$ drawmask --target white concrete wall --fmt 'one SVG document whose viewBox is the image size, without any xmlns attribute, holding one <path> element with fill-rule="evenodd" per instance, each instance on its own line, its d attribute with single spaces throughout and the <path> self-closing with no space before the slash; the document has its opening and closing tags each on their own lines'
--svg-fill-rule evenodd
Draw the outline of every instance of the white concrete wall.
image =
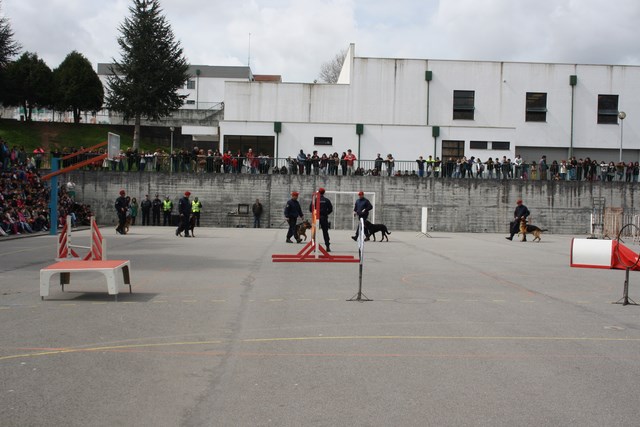
<svg viewBox="0 0 640 427">
<path fill-rule="evenodd" d="M 357 123 L 365 124 L 365 133 L 362 137 L 362 158 L 370 157 L 378 152 L 393 153 L 395 158 L 413 159 L 418 155 L 434 154 L 430 126 L 441 126 L 441 136 L 437 139 L 465 139 L 465 155 L 480 157 L 514 157 L 518 147 L 568 150 L 571 144 L 572 88 L 569 83 L 570 75 L 578 75 L 574 103 L 573 150 L 609 149 L 606 155 L 617 161 L 622 126 L 597 124 L 597 99 L 599 94 L 616 94 L 620 96 L 619 109 L 628 113 L 624 125 L 624 160 L 638 160 L 640 151 L 640 80 L 640 66 L 622 66 L 524 63 L 362 58 L 356 57 L 351 64 L 351 83 L 337 85 L 230 82 L 225 85 L 225 121 L 245 121 L 247 131 L 252 132 L 252 124 L 279 121 L 283 123 L 283 132 L 280 136 L 280 152 L 314 149 L 312 136 L 334 136 L 335 141 L 357 139 L 349 129 L 344 137 L 340 126 L 350 129 Z M 453 120 L 453 90 L 475 90 L 475 120 Z M 547 92 L 547 121 L 543 123 L 525 121 L 527 92 Z M 504 153 L 468 150 L 470 140 L 509 141 L 512 149 Z M 433 79 L 428 84 L 424 77 L 427 70 L 432 71 Z M 225 125 L 221 124 L 223 137 Z"/>
</svg>

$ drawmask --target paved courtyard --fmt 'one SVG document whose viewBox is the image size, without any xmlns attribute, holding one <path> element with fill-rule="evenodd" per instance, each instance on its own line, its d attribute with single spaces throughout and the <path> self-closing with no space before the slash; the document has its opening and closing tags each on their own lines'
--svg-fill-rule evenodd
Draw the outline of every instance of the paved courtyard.
<svg viewBox="0 0 640 427">
<path fill-rule="evenodd" d="M 428 238 L 413 232 L 392 232 L 389 243 L 366 242 L 363 291 L 373 302 L 348 302 L 358 292 L 358 264 L 272 263 L 271 254 L 296 253 L 303 245 L 285 244 L 285 230 L 198 228 L 194 239 L 175 237 L 173 228 L 137 227 L 125 236 L 116 236 L 112 228 L 104 229 L 108 259 L 131 259 L 133 294 L 122 288 L 117 302 L 107 294 L 104 278 L 88 273 L 75 274 L 63 293 L 53 279 L 50 296 L 42 302 L 39 295 L 39 270 L 55 261 L 56 237 L 46 236 L 0 241 L 0 323 L 2 330 L 0 341 L 1 426 L 306 426 L 513 426 L 517 425 L 634 426 L 639 424 L 640 366 L 640 307 L 611 304 L 622 297 L 624 271 L 569 268 L 570 236 L 545 234 L 541 243 L 506 241 L 503 234 L 433 234 Z M 331 230 L 333 254 L 358 255 L 348 231 Z M 640 300 L 640 276 L 631 272 L 631 297 Z M 89 230 L 73 233 L 73 244 L 88 245 Z"/>
</svg>

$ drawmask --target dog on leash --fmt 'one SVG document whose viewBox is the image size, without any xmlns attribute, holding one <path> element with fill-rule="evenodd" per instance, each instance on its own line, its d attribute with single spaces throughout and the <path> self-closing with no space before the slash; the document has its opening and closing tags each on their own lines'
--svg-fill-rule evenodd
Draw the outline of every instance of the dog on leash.
<svg viewBox="0 0 640 427">
<path fill-rule="evenodd" d="M 537 240 L 539 243 L 541 240 L 541 234 L 546 231 L 549 231 L 546 229 L 542 229 L 534 225 L 527 224 L 525 217 L 520 220 L 520 226 L 518 236 L 522 235 L 521 241 L 526 241 L 526 234 L 532 234 L 534 237 L 533 241 L 535 242 Z"/>
<path fill-rule="evenodd" d="M 374 224 L 367 220 L 368 221 L 364 221 L 365 229 L 365 236 L 366 236 L 365 240 L 368 241 L 370 237 L 373 237 L 373 240 L 376 241 L 375 233 L 381 232 L 382 236 L 380 242 L 382 242 L 385 238 L 388 243 L 388 236 L 390 233 L 387 228 L 385 224 Z"/>
<path fill-rule="evenodd" d="M 192 237 L 195 237 L 194 233 L 194 229 L 196 225 L 196 218 L 193 214 L 188 221 L 187 229 L 183 231 L 188 231 Z M 178 233 L 178 236 L 182 236 L 182 231 Z"/>
<path fill-rule="evenodd" d="M 306 242 L 307 238 L 306 231 L 307 230 L 312 228 L 311 223 L 307 220 L 305 220 L 301 223 L 296 225 L 296 234 L 295 236 L 296 240 L 300 240 L 303 235 Z"/>
</svg>

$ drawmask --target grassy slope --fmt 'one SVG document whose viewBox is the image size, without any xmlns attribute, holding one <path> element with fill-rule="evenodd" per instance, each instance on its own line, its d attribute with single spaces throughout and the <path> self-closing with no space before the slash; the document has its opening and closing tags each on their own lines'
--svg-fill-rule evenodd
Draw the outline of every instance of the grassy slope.
<svg viewBox="0 0 640 427">
<path fill-rule="evenodd" d="M 14 146 L 23 146 L 28 153 L 40 146 L 48 150 L 53 147 L 61 148 L 68 147 L 90 147 L 106 140 L 108 132 L 118 133 L 121 137 L 121 148 L 125 149 L 132 146 L 133 127 L 85 124 L 56 123 L 42 122 L 23 122 L 7 119 L 0 119 L 0 137 L 6 141 L 10 148 Z M 143 138 L 141 142 L 141 148 L 146 150 L 154 148 L 150 141 Z"/>
</svg>

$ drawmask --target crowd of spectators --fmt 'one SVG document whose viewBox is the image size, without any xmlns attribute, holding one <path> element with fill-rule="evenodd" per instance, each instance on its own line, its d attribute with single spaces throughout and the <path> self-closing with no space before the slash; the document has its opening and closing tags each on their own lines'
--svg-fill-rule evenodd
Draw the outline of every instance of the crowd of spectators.
<svg viewBox="0 0 640 427">
<path fill-rule="evenodd" d="M 238 150 L 234 153 L 230 150 L 223 153 L 217 150 L 199 148 L 195 146 L 191 149 L 176 149 L 171 154 L 159 148 L 154 151 L 121 150 L 119 155 L 85 168 L 118 171 L 159 171 L 183 173 L 226 173 L 281 174 L 377 176 L 403 176 L 448 178 L 600 181 L 616 181 L 637 182 L 640 166 L 637 162 L 598 161 L 586 158 L 547 161 L 546 155 L 538 160 L 526 161 L 518 154 L 513 160 L 505 157 L 482 160 L 474 156 L 457 158 L 449 157 L 445 160 L 430 156 L 425 159 L 421 156 L 414 161 L 404 160 L 395 160 L 391 153 L 383 157 L 378 153 L 375 159 L 358 160 L 352 151 L 319 154 L 317 150 L 307 153 L 301 149 L 297 155 L 279 159 L 275 159 L 262 152 L 257 154 L 251 149 L 244 153 Z M 101 150 L 77 156 L 73 161 L 80 161 L 105 152 Z M 74 150 L 66 150 L 54 155 L 63 156 Z"/>
<path fill-rule="evenodd" d="M 41 179 L 37 160 L 41 161 L 45 150 L 36 149 L 32 155 L 27 155 L 24 149 L 15 147 L 10 149 L 6 142 L 0 137 L 0 205 L 2 212 L 0 223 L 0 236 L 15 235 L 47 231 L 50 227 L 49 201 L 50 189 Z M 71 216 L 73 226 L 80 225 L 88 225 L 91 214 L 90 206 L 79 203 L 74 200 L 73 194 L 69 194 L 68 184 L 58 187 L 58 227 L 64 226 L 67 216 Z"/>
</svg>

